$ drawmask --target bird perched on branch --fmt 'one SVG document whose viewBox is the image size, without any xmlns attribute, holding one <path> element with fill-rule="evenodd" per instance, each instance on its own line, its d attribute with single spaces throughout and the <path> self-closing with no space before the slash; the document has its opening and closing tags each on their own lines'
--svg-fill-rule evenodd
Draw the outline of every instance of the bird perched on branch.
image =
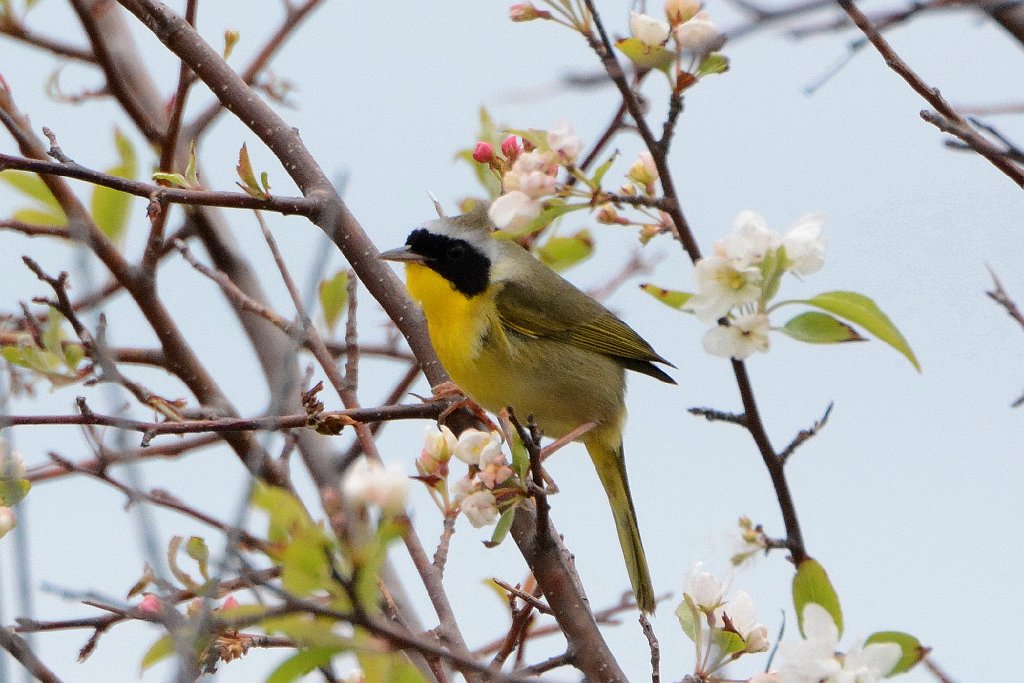
<svg viewBox="0 0 1024 683">
<path fill-rule="evenodd" d="M 627 480 L 622 439 L 625 416 L 625 370 L 633 370 L 672 384 L 674 380 L 653 363 L 671 365 L 629 326 L 512 241 L 495 239 L 485 206 L 479 206 L 468 214 L 431 221 L 410 233 L 405 246 L 383 253 L 380 258 L 405 263 L 408 293 L 422 306 L 435 352 L 452 379 L 469 398 L 494 413 L 511 406 L 519 416 L 532 415 L 546 435 L 558 438 L 589 422 L 595 426 L 580 438 L 590 455 L 608 497 L 637 604 L 644 613 L 655 611 L 654 593 Z"/>
</svg>

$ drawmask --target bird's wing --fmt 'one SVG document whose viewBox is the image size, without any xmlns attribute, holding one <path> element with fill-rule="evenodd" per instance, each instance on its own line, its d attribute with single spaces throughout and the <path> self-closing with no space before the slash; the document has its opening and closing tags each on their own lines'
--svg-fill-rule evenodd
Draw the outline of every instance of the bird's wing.
<svg viewBox="0 0 1024 683">
<path fill-rule="evenodd" d="M 652 347 L 631 328 L 594 300 L 549 270 L 551 276 L 536 274 L 542 282 L 533 281 L 526 283 L 506 281 L 496 296 L 495 301 L 501 321 L 505 326 L 525 335 L 555 339 L 589 351 L 620 358 L 640 361 L 668 363 Z"/>
</svg>

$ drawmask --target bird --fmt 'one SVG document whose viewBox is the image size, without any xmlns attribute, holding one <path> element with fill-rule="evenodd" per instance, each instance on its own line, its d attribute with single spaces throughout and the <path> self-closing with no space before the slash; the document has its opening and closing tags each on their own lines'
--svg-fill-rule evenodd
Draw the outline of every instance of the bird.
<svg viewBox="0 0 1024 683">
<path fill-rule="evenodd" d="M 546 436 L 559 438 L 590 422 L 594 427 L 579 438 L 588 451 L 608 499 L 637 605 L 643 613 L 653 613 L 656 600 L 627 477 L 622 439 L 625 417 L 625 370 L 635 371 L 674 385 L 675 381 L 655 363 L 675 368 L 635 331 L 598 302 L 584 293 L 510 239 L 497 239 L 484 202 L 465 214 L 432 220 L 411 231 L 404 246 L 381 253 L 383 260 L 404 263 L 408 294 L 421 305 L 434 351 L 452 380 L 469 399 L 495 414 L 510 406 L 517 415 L 531 415 Z"/>
</svg>

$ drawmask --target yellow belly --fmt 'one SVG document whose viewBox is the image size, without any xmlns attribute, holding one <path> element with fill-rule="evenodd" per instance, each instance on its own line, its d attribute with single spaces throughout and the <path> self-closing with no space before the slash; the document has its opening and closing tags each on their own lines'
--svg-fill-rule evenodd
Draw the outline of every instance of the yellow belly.
<svg viewBox="0 0 1024 683">
<path fill-rule="evenodd" d="M 532 414 L 547 436 L 559 437 L 585 422 L 594 421 L 605 427 L 602 440 L 617 443 L 624 415 L 624 369 L 611 358 L 549 339 L 528 337 L 507 329 L 500 323 L 494 301 L 495 291 L 491 290 L 470 299 L 458 292 L 444 278 L 422 265 L 406 264 L 407 286 L 410 293 L 423 307 L 432 343 L 442 364 L 455 382 L 469 397 L 489 411 L 497 412 L 511 405 L 522 420 Z"/>
</svg>

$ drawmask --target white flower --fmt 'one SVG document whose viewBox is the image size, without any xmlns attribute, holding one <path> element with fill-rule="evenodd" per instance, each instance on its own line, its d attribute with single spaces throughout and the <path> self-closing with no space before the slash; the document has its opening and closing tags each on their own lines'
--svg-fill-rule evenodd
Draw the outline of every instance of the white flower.
<svg viewBox="0 0 1024 683">
<path fill-rule="evenodd" d="M 733 307 L 756 301 L 761 294 L 762 273 L 755 267 L 737 268 L 730 259 L 718 255 L 699 260 L 694 269 L 697 293 L 687 302 L 684 308 L 693 311 L 701 321 L 711 323 L 726 315 Z"/>
<path fill-rule="evenodd" d="M 856 644 L 844 655 L 837 656 L 838 640 L 838 629 L 831 615 L 821 606 L 815 603 L 808 603 L 804 609 L 803 629 L 806 639 L 799 642 L 784 642 L 779 646 L 784 661 L 779 670 L 781 683 L 877 683 L 890 673 L 901 657 L 901 648 L 894 643 Z"/>
<path fill-rule="evenodd" d="M 891 672 L 902 656 L 901 648 L 896 643 L 875 643 L 864 646 L 861 642 L 851 648 L 842 659 L 842 670 L 834 679 L 835 683 L 876 683 L 884 678 Z"/>
<path fill-rule="evenodd" d="M 455 457 L 469 465 L 476 465 L 482 469 L 495 460 L 503 458 L 501 447 L 501 435 L 497 432 L 486 432 L 475 429 L 467 429 L 460 434 L 454 453 Z"/>
<path fill-rule="evenodd" d="M 410 481 L 398 464 L 391 464 L 384 466 L 374 461 L 363 459 L 353 464 L 345 474 L 341 486 L 343 495 L 348 500 L 365 505 L 376 505 L 386 512 L 395 513 L 401 512 L 405 505 Z"/>
<path fill-rule="evenodd" d="M 736 267 L 741 269 L 761 263 L 769 251 L 778 247 L 782 243 L 777 232 L 768 229 L 766 220 L 759 214 L 748 210 L 740 213 L 734 220 L 732 232 L 716 244 L 715 251 L 717 255 L 730 259 Z"/>
<path fill-rule="evenodd" d="M 507 193 L 495 199 L 488 210 L 488 214 L 493 223 L 499 228 L 514 231 L 521 230 L 541 213 L 543 206 L 540 200 L 532 198 L 526 193 L 516 190 Z"/>
<path fill-rule="evenodd" d="M 0 507 L 0 539 L 17 526 L 17 518 L 15 513 L 10 507 Z"/>
<path fill-rule="evenodd" d="M 703 562 L 696 562 L 688 573 L 684 580 L 683 592 L 688 595 L 697 607 L 712 611 L 721 605 L 723 597 L 729 586 L 730 581 L 722 582 L 712 574 L 703 570 Z"/>
<path fill-rule="evenodd" d="M 782 243 L 786 251 L 786 256 L 789 262 L 788 269 L 800 275 L 808 275 L 817 271 L 823 266 L 826 248 L 825 238 L 822 234 L 822 228 L 825 220 L 824 214 L 808 214 L 798 220 L 782 239 Z"/>
<path fill-rule="evenodd" d="M 731 321 L 729 326 L 715 326 L 707 331 L 703 339 L 703 347 L 709 353 L 716 356 L 744 360 L 755 352 L 767 352 L 770 346 L 769 331 L 770 327 L 767 315 L 758 313 L 740 315 Z"/>
<path fill-rule="evenodd" d="M 556 123 L 547 133 L 547 140 L 549 148 L 558 155 L 561 162 L 567 164 L 573 164 L 582 150 L 583 144 L 581 138 L 575 134 L 570 123 L 563 120 Z"/>
<path fill-rule="evenodd" d="M 745 652 L 760 652 L 767 651 L 769 644 L 766 625 L 756 622 L 756 608 L 753 601 L 747 593 L 740 591 L 716 611 L 718 622 L 724 626 L 722 615 L 727 616 L 732 627 L 743 639 L 746 645 Z"/>
<path fill-rule="evenodd" d="M 473 526 L 477 528 L 493 524 L 499 515 L 494 494 L 487 490 L 480 490 L 466 496 L 461 503 L 461 510 Z"/>
<path fill-rule="evenodd" d="M 666 41 L 669 35 L 670 29 L 669 25 L 650 16 L 633 11 L 630 11 L 630 29 L 632 36 L 648 46 L 660 46 Z"/>
<path fill-rule="evenodd" d="M 756 674 L 749 679 L 748 683 L 780 683 L 781 679 L 777 672 L 771 671 L 773 672 L 763 672 Z"/>
<path fill-rule="evenodd" d="M 843 669 L 834 655 L 838 646 L 838 630 L 831 615 L 822 607 L 816 603 L 807 603 L 803 612 L 803 629 L 805 640 L 794 642 L 784 642 L 780 644 L 780 652 L 784 660 L 779 670 L 782 683 L 818 683 L 823 680 L 830 681 Z"/>
<path fill-rule="evenodd" d="M 342 679 L 343 683 L 365 683 L 366 681 L 365 673 L 360 669 L 357 668 L 352 670 Z"/>
<path fill-rule="evenodd" d="M 16 452 L 10 449 L 6 441 L 0 439 L 0 480 L 16 480 L 25 478 L 25 466 L 22 457 Z"/>
<path fill-rule="evenodd" d="M 721 47 L 723 38 L 716 25 L 711 21 L 710 16 L 707 12 L 699 12 L 689 20 L 676 26 L 674 30 L 674 35 L 678 49 L 689 51 L 701 55 L 707 54 Z"/>
<path fill-rule="evenodd" d="M 697 0 L 666 0 L 665 5 L 665 13 L 670 23 L 674 26 L 678 24 L 689 20 L 693 17 L 700 11 L 701 3 Z"/>
</svg>

